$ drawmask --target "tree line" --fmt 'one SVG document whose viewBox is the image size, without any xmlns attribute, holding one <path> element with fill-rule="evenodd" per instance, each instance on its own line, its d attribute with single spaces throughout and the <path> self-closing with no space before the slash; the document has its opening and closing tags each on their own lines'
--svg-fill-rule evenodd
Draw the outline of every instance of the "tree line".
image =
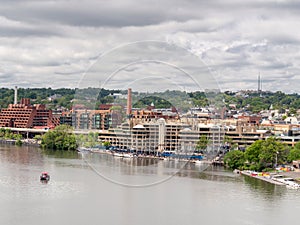
<svg viewBox="0 0 300 225">
<path fill-rule="evenodd" d="M 73 127 L 72 127 L 68 125 L 60 125 L 41 136 L 36 136 L 35 138 L 41 141 L 41 147 L 44 149 L 57 150 L 61 150 L 72 151 L 77 150 L 78 147 L 94 147 L 99 146 L 102 144 L 98 139 L 99 134 L 96 132 L 91 132 L 86 135 L 80 134 L 81 135 L 76 135 L 72 132 L 74 131 Z"/>
<path fill-rule="evenodd" d="M 249 146 L 245 151 L 235 150 L 230 151 L 224 155 L 224 162 L 226 166 L 232 169 L 247 169 L 257 171 L 265 171 L 274 169 L 276 166 L 290 163 L 294 160 L 300 159 L 300 142 L 296 143 L 294 147 L 290 147 L 286 144 L 281 142 L 274 137 L 270 137 L 265 140 L 258 140 Z"/>
<path fill-rule="evenodd" d="M 238 109 L 242 109 L 254 112 L 269 109 L 271 105 L 276 109 L 280 110 L 280 112 L 284 112 L 288 110 L 288 114 L 295 114 L 296 110 L 300 108 L 300 95 L 296 93 L 292 94 L 286 94 L 280 91 L 274 92 L 260 92 L 246 91 L 241 94 L 234 92 L 227 91 L 223 93 L 208 93 L 201 91 L 189 92 L 174 90 L 165 90 L 167 91 L 148 94 L 150 93 L 143 93 L 133 92 L 133 99 L 137 106 L 141 107 L 145 107 L 153 102 L 157 108 L 169 108 L 171 105 L 175 107 L 180 111 L 185 111 L 193 106 L 204 107 L 212 105 L 222 104 L 227 107 L 231 104 L 235 104 Z M 62 88 L 58 89 L 46 88 L 18 88 L 18 98 L 30 98 L 34 104 L 47 104 L 51 108 L 64 107 L 69 109 L 72 105 L 72 99 L 76 99 L 75 103 L 84 104 L 91 108 L 95 108 L 100 104 L 104 104 L 119 103 L 124 104 L 126 100 L 117 100 L 113 94 L 117 93 L 125 95 L 127 94 L 127 90 L 110 90 L 102 88 L 90 88 L 76 89 Z M 14 90 L 7 88 L 0 88 L 0 108 L 5 108 L 14 101 Z M 47 99 L 53 95 L 58 95 L 57 99 L 52 100 Z"/>
</svg>

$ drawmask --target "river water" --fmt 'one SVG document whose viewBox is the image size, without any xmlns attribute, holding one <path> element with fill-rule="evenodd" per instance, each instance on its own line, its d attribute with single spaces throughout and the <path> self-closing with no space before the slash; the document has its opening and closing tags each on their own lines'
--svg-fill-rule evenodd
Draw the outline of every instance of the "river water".
<svg viewBox="0 0 300 225">
<path fill-rule="evenodd" d="M 259 180 L 234 174 L 221 168 L 180 162 L 146 159 L 129 159 L 115 158 L 109 155 L 96 153 L 90 154 L 83 154 L 63 152 L 44 152 L 35 147 L 0 145 L 0 225 L 33 225 L 37 224 L 50 225 L 64 224 L 81 225 L 85 224 L 126 225 L 158 225 L 169 224 L 176 225 L 191 224 L 266 225 L 298 223 L 300 208 L 300 192 L 296 190 L 291 190 L 284 187 L 272 185 Z M 47 183 L 41 183 L 39 177 L 42 171 L 48 171 L 52 179 Z"/>
</svg>

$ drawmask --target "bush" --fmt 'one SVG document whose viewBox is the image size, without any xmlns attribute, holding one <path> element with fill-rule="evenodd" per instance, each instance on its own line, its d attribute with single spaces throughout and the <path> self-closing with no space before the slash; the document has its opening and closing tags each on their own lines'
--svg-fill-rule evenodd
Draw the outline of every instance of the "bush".
<svg viewBox="0 0 300 225">
<path fill-rule="evenodd" d="M 21 140 L 17 140 L 15 143 L 15 145 L 19 146 L 23 146 L 21 145 L 23 144 Z"/>
</svg>

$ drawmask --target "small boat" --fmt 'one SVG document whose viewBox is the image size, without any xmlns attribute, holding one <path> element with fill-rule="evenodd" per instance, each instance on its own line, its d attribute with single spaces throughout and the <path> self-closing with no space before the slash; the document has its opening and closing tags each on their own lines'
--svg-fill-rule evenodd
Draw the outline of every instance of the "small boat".
<svg viewBox="0 0 300 225">
<path fill-rule="evenodd" d="M 241 174 L 241 171 L 237 169 L 236 168 L 233 172 L 236 174 Z"/>
<path fill-rule="evenodd" d="M 76 150 L 81 153 L 86 153 L 91 152 L 91 149 L 89 148 L 84 147 L 80 147 Z"/>
<path fill-rule="evenodd" d="M 196 160 L 195 163 L 196 164 L 198 165 L 203 164 L 203 161 L 199 160 Z"/>
<path fill-rule="evenodd" d="M 124 153 L 123 156 L 125 158 L 133 158 L 135 156 L 133 154 L 129 153 Z"/>
<path fill-rule="evenodd" d="M 42 172 L 41 177 L 40 175 L 40 180 L 43 181 L 49 181 L 50 179 L 50 174 L 49 176 L 48 172 Z"/>
<path fill-rule="evenodd" d="M 300 188 L 300 186 L 296 181 L 295 179 L 291 178 L 287 177 L 289 178 L 283 178 L 282 182 L 288 186 L 294 188 Z"/>
<path fill-rule="evenodd" d="M 113 156 L 118 157 L 124 157 L 123 153 L 114 152 L 113 155 Z"/>
<path fill-rule="evenodd" d="M 275 181 L 280 182 L 282 183 L 282 179 L 285 177 L 282 175 L 274 175 L 270 178 Z"/>
</svg>

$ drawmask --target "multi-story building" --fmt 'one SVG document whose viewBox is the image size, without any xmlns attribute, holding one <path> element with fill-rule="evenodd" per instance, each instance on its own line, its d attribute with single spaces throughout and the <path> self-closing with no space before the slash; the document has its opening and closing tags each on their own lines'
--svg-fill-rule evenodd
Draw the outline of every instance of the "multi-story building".
<svg viewBox="0 0 300 225">
<path fill-rule="evenodd" d="M 94 110 L 84 109 L 77 109 L 65 112 L 64 111 L 60 117 L 60 124 L 67 124 L 74 127 L 76 129 L 82 129 L 103 130 L 107 130 L 110 128 L 114 128 L 121 124 L 122 120 L 120 112 L 116 112 L 113 110 L 105 108 L 105 109 Z"/>
<path fill-rule="evenodd" d="M 48 128 L 54 127 L 59 124 L 59 120 L 52 115 L 52 110 L 46 109 L 45 105 L 40 104 L 34 105 L 30 105 L 30 99 L 26 98 L 22 98 L 20 104 L 11 104 L 6 108 L 1 110 L 0 117 L 0 127 L 8 127 L 23 128 L 46 127 L 50 127 Z"/>
<path fill-rule="evenodd" d="M 266 130 L 259 130 L 254 124 L 250 124 L 246 121 L 241 120 L 237 121 L 235 125 L 232 125 L 232 121 L 212 120 L 205 121 L 198 119 L 192 121 L 187 121 L 185 117 L 184 122 L 180 120 L 164 120 L 163 118 L 157 119 L 140 119 L 139 120 L 135 119 L 129 119 L 128 122 L 117 129 L 113 129 L 100 133 L 99 137 L 101 140 L 110 142 L 114 146 L 116 146 L 122 149 L 132 149 L 143 152 L 155 153 L 165 151 L 180 153 L 193 152 L 197 149 L 197 145 L 202 135 L 207 139 L 207 149 L 202 149 L 211 152 L 217 152 L 235 144 L 241 148 L 248 146 L 257 140 L 264 139 L 272 135 L 270 131 Z"/>
<path fill-rule="evenodd" d="M 99 136 L 101 140 L 110 142 L 113 146 L 116 146 L 122 149 L 132 149 L 141 152 L 146 152 L 154 154 L 158 152 L 166 151 L 170 151 L 175 152 L 180 150 L 179 131 L 183 129 L 186 125 L 179 123 L 166 123 L 164 119 L 161 118 L 156 120 L 152 120 L 146 123 L 133 125 L 130 123 L 125 123 L 118 129 L 111 129 L 108 131 L 99 133 Z"/>
</svg>

